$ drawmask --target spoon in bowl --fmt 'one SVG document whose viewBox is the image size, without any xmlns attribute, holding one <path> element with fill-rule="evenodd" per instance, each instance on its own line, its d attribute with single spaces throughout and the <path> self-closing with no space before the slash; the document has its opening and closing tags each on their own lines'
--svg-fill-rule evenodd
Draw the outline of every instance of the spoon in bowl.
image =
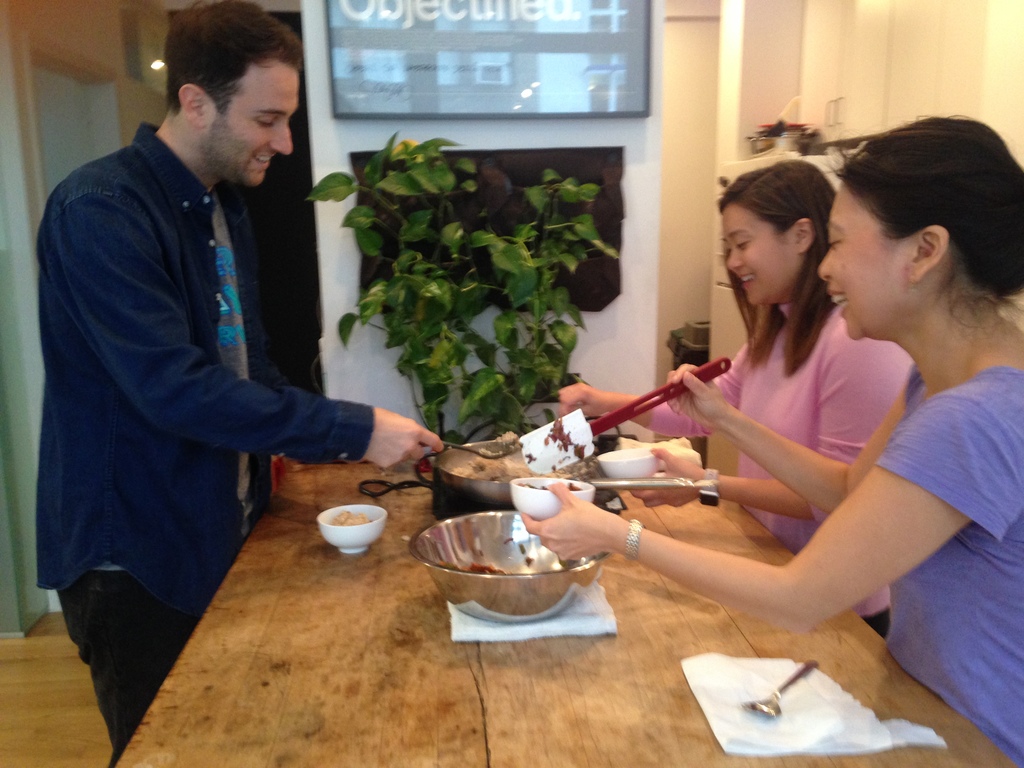
<svg viewBox="0 0 1024 768">
<path fill-rule="evenodd" d="M 782 693 L 792 685 L 818 667 L 818 661 L 811 660 L 800 665 L 794 673 L 766 698 L 759 700 L 742 703 L 743 708 L 756 713 L 773 718 L 777 717 L 782 714 L 780 703 Z"/>
</svg>

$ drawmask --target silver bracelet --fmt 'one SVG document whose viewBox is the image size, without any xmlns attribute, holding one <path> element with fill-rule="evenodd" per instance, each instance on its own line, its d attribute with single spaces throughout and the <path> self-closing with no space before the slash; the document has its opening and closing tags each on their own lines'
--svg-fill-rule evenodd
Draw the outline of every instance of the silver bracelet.
<svg viewBox="0 0 1024 768">
<path fill-rule="evenodd" d="M 645 526 L 638 520 L 634 519 L 630 521 L 626 539 L 625 555 L 627 559 L 634 560 L 638 559 L 639 553 L 640 535 Z"/>
</svg>

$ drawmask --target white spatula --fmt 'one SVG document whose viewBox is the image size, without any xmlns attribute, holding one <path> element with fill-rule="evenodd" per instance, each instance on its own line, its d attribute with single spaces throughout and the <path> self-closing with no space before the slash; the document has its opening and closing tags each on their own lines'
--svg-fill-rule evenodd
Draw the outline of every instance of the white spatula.
<svg viewBox="0 0 1024 768">
<path fill-rule="evenodd" d="M 678 396 L 686 389 L 684 383 L 666 384 L 589 423 L 580 408 L 521 437 L 520 442 L 525 462 L 534 474 L 547 474 L 575 463 L 593 454 L 595 448 L 594 437 L 666 401 Z M 723 357 L 705 364 L 692 372 L 701 381 L 707 382 L 728 370 L 732 361 Z"/>
</svg>

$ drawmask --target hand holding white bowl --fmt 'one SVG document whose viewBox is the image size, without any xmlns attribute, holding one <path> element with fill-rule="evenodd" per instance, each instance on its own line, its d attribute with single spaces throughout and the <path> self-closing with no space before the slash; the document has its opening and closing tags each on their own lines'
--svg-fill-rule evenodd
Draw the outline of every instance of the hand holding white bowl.
<svg viewBox="0 0 1024 768">
<path fill-rule="evenodd" d="M 549 487 L 554 484 L 566 485 L 574 496 L 588 502 L 593 502 L 596 489 L 593 485 L 577 480 L 545 477 L 514 478 L 510 483 L 511 499 L 516 510 L 538 520 L 551 518 L 561 510 L 562 503 Z"/>
<path fill-rule="evenodd" d="M 655 475 L 658 469 L 658 460 L 647 447 L 621 449 L 597 455 L 598 463 L 605 475 L 611 478 L 636 478 L 651 477 Z"/>
</svg>

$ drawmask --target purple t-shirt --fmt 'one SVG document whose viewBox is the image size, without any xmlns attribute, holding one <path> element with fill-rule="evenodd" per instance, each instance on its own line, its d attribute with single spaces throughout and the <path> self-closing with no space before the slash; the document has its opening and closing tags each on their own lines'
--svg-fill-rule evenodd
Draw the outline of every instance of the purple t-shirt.
<svg viewBox="0 0 1024 768">
<path fill-rule="evenodd" d="M 924 385 L 915 367 L 907 387 L 907 409 L 877 464 L 919 486 L 956 508 L 972 521 L 930 557 L 892 585 L 892 626 L 887 640 L 890 651 L 902 667 L 984 731 L 1018 765 L 1024 766 L 1024 497 L 1024 370 L 993 366 L 965 383 L 924 400 Z"/>
</svg>

